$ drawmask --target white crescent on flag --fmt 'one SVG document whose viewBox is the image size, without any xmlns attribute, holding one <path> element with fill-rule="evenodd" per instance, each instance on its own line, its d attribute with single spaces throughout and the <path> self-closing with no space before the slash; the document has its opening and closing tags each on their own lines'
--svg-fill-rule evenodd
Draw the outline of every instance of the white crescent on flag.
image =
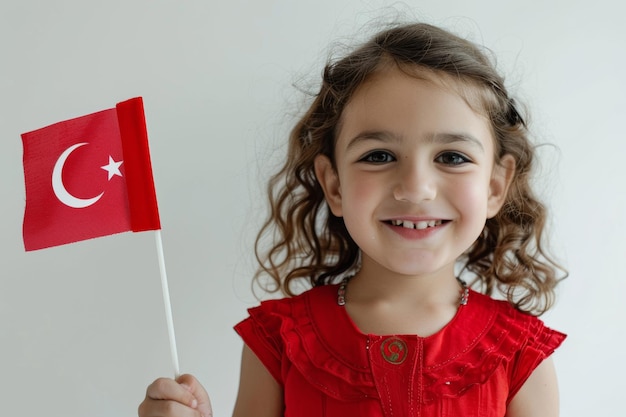
<svg viewBox="0 0 626 417">
<path fill-rule="evenodd" d="M 62 180 L 62 171 L 65 163 L 70 154 L 76 149 L 89 143 L 83 142 L 71 146 L 63 152 L 55 163 L 52 175 L 52 186 L 55 194 L 59 201 L 68 206 L 74 208 L 86 208 L 96 203 L 104 194 L 103 192 L 93 198 L 85 199 L 79 198 L 68 192 Z M 110 155 L 109 158 L 109 164 L 100 168 L 108 171 L 108 177 L 109 181 L 114 175 L 122 176 L 119 170 L 119 167 L 123 161 L 115 162 Z"/>
</svg>

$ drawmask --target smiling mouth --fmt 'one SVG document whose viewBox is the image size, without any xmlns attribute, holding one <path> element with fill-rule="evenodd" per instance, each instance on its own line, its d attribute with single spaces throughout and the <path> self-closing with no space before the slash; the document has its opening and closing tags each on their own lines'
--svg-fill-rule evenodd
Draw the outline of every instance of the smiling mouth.
<svg viewBox="0 0 626 417">
<path fill-rule="evenodd" d="M 429 228 L 439 226 L 448 221 L 444 220 L 438 220 L 420 221 L 414 222 L 406 220 L 391 220 L 387 222 L 393 226 L 397 226 L 409 229 L 423 230 Z"/>
</svg>

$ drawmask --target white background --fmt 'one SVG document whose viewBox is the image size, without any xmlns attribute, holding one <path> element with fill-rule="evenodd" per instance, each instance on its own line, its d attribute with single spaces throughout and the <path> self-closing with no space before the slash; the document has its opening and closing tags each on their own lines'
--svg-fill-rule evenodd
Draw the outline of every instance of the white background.
<svg viewBox="0 0 626 417">
<path fill-rule="evenodd" d="M 249 288 L 254 267 L 252 243 L 260 219 L 265 215 L 261 190 L 269 172 L 280 160 L 284 137 L 305 99 L 293 85 L 316 86 L 331 41 L 360 41 L 365 23 L 380 16 L 394 16 L 394 11 L 451 29 L 493 49 L 511 89 L 531 110 L 532 127 L 538 141 L 556 145 L 542 148 L 538 187 L 552 208 L 551 229 L 555 252 L 572 273 L 560 288 L 557 306 L 543 318 L 550 325 L 570 335 L 555 357 L 561 386 L 563 416 L 623 416 L 624 332 L 626 281 L 621 267 L 626 255 L 625 231 L 626 195 L 623 181 L 626 52 L 625 8 L 616 1 L 493 1 L 431 0 L 392 5 L 387 1 L 287 0 L 229 1 L 45 0 L 2 1 L 0 8 L 0 179 L 2 197 L 0 223 L 0 414 L 10 416 L 118 417 L 135 415 L 147 384 L 157 376 L 172 376 L 153 233 L 124 234 L 25 254 L 21 234 L 24 199 L 21 133 L 113 106 L 118 102 L 139 95 L 144 97 L 182 372 L 196 373 L 212 394 L 216 416 L 230 415 L 236 392 L 241 343 L 231 327 L 246 315 L 245 309 L 257 303 Z"/>
</svg>

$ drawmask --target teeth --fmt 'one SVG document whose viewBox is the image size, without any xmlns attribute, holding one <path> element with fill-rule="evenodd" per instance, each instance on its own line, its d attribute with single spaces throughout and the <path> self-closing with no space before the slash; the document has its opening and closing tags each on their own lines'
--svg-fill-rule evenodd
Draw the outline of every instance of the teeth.
<svg viewBox="0 0 626 417">
<path fill-rule="evenodd" d="M 396 226 L 401 226 L 405 228 L 421 230 L 425 229 L 429 227 L 434 227 L 442 224 L 442 220 L 419 221 L 415 223 L 407 220 L 392 220 L 391 223 Z"/>
</svg>

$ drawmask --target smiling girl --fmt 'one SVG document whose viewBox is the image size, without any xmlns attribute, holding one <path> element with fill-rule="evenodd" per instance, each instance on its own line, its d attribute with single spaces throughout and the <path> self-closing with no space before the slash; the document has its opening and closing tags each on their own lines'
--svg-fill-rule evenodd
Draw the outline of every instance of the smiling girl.
<svg viewBox="0 0 626 417">
<path fill-rule="evenodd" d="M 325 66 L 321 90 L 290 136 L 288 156 L 282 169 L 269 183 L 271 215 L 258 236 L 257 251 L 262 271 L 288 297 L 249 309 L 250 316 L 234 328 L 244 340 L 239 393 L 233 416 L 414 416 L 549 417 L 558 415 L 558 390 L 551 354 L 566 336 L 548 328 L 537 317 L 552 305 L 559 267 L 545 254 L 542 233 L 546 216 L 544 207 L 534 198 L 529 181 L 534 152 L 525 124 L 492 64 L 476 45 L 428 24 L 410 24 L 387 29 L 348 55 Z M 207 393 L 192 375 L 182 375 L 177 381 L 161 378 L 149 386 L 139 416 L 212 416 Z M 314 288 L 295 296 L 294 284 L 305 280 Z M 274 240 L 268 251 L 261 246 L 268 236 Z M 505 300 L 497 301 L 488 296 L 499 290 Z"/>
</svg>

